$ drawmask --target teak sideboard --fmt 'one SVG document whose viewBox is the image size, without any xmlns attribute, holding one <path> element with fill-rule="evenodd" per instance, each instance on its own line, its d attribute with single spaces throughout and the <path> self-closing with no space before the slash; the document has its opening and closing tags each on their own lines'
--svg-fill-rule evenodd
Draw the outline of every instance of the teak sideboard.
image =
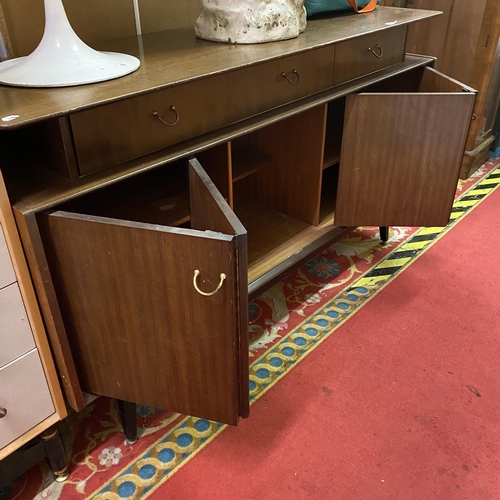
<svg viewBox="0 0 500 500">
<path fill-rule="evenodd" d="M 2 166 L 68 402 L 77 409 L 84 407 L 84 393 L 98 394 L 233 424 L 249 414 L 248 301 L 358 225 L 442 226 L 448 223 L 476 91 L 432 69 L 434 58 L 404 54 L 408 24 L 433 16 L 438 12 L 380 7 L 373 13 L 310 21 L 305 32 L 296 39 L 263 45 L 244 46 L 197 41 L 191 28 L 120 40 L 108 47 L 137 55 L 143 63 L 137 72 L 119 80 L 75 88 L 53 89 L 0 88 Z"/>
</svg>

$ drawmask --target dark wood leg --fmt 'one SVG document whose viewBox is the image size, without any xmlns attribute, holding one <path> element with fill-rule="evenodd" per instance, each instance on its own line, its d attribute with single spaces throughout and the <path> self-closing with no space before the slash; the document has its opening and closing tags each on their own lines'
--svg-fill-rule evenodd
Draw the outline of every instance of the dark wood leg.
<svg viewBox="0 0 500 500">
<path fill-rule="evenodd" d="M 380 229 L 380 238 L 382 243 L 384 244 L 388 241 L 389 237 L 389 227 L 387 226 L 382 226 L 378 229 Z"/>
<path fill-rule="evenodd" d="M 69 466 L 66 452 L 61 435 L 57 427 L 52 427 L 40 435 L 45 452 L 46 460 L 54 474 L 56 482 L 63 482 L 69 477 Z"/>
<path fill-rule="evenodd" d="M 137 435 L 136 404 L 120 400 L 117 400 L 118 407 L 123 428 L 126 439 L 127 444 L 133 444 L 137 442 Z"/>
</svg>

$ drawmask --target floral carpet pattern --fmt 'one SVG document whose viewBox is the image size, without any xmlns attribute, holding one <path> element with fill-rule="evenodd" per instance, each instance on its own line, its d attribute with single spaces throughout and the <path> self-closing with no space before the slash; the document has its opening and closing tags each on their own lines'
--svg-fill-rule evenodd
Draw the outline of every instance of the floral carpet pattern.
<svg viewBox="0 0 500 500">
<path fill-rule="evenodd" d="M 360 227 L 254 300 L 249 306 L 250 362 L 250 395 L 251 403 L 261 396 L 341 324 L 410 263 L 446 230 L 442 228 L 391 227 L 389 242 L 381 246 L 377 228 Z M 223 424 L 146 407 L 138 407 L 139 441 L 133 446 L 125 444 L 115 402 L 105 398 L 98 398 L 78 414 L 73 414 L 61 424 L 66 446 L 71 456 L 71 473 L 66 483 L 57 483 L 44 463 L 32 469 L 0 493 L 0 499 L 126 499 L 145 498 L 226 428 Z M 459 183 L 449 228 L 500 183 L 500 160 L 494 160 L 486 164 L 471 178 Z"/>
</svg>

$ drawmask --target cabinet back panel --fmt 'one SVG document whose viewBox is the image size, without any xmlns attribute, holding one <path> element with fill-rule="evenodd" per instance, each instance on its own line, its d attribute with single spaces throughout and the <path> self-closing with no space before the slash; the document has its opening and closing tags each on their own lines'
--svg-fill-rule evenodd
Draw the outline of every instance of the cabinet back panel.
<svg viewBox="0 0 500 500">
<path fill-rule="evenodd" d="M 309 224 L 319 224 L 319 207 L 325 138 L 326 118 L 327 105 L 321 105 L 248 135 L 247 146 L 274 158 L 270 163 L 253 175 L 236 183 L 234 187 L 235 194 Z"/>
</svg>

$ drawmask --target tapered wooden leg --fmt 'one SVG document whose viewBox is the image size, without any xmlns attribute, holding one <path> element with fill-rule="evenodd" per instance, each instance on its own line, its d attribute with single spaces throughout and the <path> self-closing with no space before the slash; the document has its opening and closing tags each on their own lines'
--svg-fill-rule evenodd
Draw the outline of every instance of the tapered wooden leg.
<svg viewBox="0 0 500 500">
<path fill-rule="evenodd" d="M 55 480 L 58 482 L 63 482 L 69 477 L 69 466 L 66 452 L 61 435 L 57 427 L 51 427 L 40 436 L 42 440 L 47 463 L 55 475 Z"/>
<path fill-rule="evenodd" d="M 389 227 L 387 226 L 386 226 L 378 228 L 380 229 L 380 238 L 382 243 L 384 244 L 388 241 L 389 237 Z"/>
<path fill-rule="evenodd" d="M 120 400 L 117 400 L 120 416 L 121 421 L 126 439 L 127 444 L 133 444 L 137 442 L 137 435 L 136 404 Z"/>
</svg>

